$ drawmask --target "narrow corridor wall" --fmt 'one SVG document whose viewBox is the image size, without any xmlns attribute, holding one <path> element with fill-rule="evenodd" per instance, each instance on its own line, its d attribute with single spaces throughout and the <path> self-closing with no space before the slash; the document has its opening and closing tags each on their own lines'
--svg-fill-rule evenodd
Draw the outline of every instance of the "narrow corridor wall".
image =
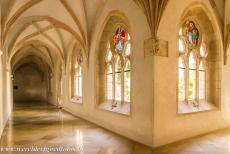
<svg viewBox="0 0 230 154">
<path fill-rule="evenodd" d="M 13 94 L 14 96 L 14 100 L 15 102 L 20 101 L 45 101 L 47 100 L 46 89 L 46 79 L 44 73 L 37 69 L 36 69 L 30 65 L 26 65 L 18 69 L 14 74 L 14 82 L 13 80 L 14 86 Z"/>
</svg>

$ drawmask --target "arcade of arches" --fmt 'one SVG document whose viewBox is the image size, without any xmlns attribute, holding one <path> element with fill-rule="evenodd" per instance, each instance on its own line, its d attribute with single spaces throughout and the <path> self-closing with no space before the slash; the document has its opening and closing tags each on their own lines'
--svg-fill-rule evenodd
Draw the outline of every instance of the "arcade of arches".
<svg viewBox="0 0 230 154">
<path fill-rule="evenodd" d="M 44 146 L 78 146 L 79 153 L 96 154 L 122 153 L 127 154 L 138 153 L 142 154 L 153 153 L 210 153 L 230 153 L 228 146 L 230 131 L 230 64 L 229 60 L 230 50 L 230 0 L 87 0 L 0 0 L 0 123 L 1 147 L 27 146 L 31 145 Z"/>
</svg>

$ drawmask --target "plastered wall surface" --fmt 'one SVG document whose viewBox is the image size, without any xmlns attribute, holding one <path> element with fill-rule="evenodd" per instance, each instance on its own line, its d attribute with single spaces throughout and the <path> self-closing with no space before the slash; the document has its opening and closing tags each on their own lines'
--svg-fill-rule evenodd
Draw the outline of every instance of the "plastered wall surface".
<svg viewBox="0 0 230 154">
<path fill-rule="evenodd" d="M 24 65 L 24 66 L 17 70 L 14 74 L 14 79 L 13 83 L 15 87 L 13 91 L 14 100 L 15 102 L 19 101 L 23 101 L 27 102 L 32 101 L 39 101 L 44 102 L 47 100 L 47 96 L 46 85 L 47 87 L 46 79 L 43 73 L 45 73 L 36 69 L 29 65 L 27 66 Z"/>
<path fill-rule="evenodd" d="M 222 41 L 220 29 L 214 13 L 210 5 L 209 1 L 181 0 L 177 1 L 170 1 L 164 13 L 160 26 L 158 33 L 160 38 L 169 41 L 169 57 L 165 58 L 161 57 L 155 57 L 154 60 L 154 118 L 154 132 L 153 136 L 154 140 L 154 147 L 162 145 L 208 132 L 228 126 L 230 121 L 229 114 L 229 108 L 229 83 L 226 77 L 230 75 L 229 69 L 230 69 L 229 65 L 225 66 L 223 64 L 223 49 L 220 44 L 220 50 L 218 51 L 221 55 L 220 73 L 221 83 L 221 87 L 222 87 L 220 95 L 221 99 L 221 104 L 216 110 L 196 113 L 184 115 L 178 115 L 177 110 L 177 88 L 178 44 L 177 40 L 178 40 L 179 23 L 181 23 L 181 18 L 186 8 L 190 6 L 196 5 L 201 7 L 206 8 L 206 12 L 209 13 L 209 17 L 211 17 L 213 26 L 215 30 L 218 34 L 215 39 L 220 42 Z"/>
<path fill-rule="evenodd" d="M 144 40 L 151 38 L 151 34 L 148 22 L 144 13 L 133 0 L 109 0 L 99 1 L 85 0 L 87 3 L 71 1 L 65 4 L 55 1 L 42 1 L 32 5 L 18 16 L 14 14 L 21 6 L 30 6 L 19 0 L 12 6 L 11 12 L 5 11 L 9 8 L 2 8 L 3 16 L 8 15 L 7 19 L 0 18 L 1 24 L 6 25 L 14 21 L 9 22 L 12 17 L 18 18 L 8 32 L 7 40 L 1 40 L 0 49 L 4 52 L 0 57 L 0 131 L 1 134 L 13 108 L 13 101 L 38 100 L 47 101 L 53 105 L 63 107 L 63 109 L 75 115 L 90 121 L 119 134 L 149 146 L 156 147 L 169 143 L 201 134 L 225 127 L 230 124 L 230 84 L 229 80 L 230 72 L 230 68 L 229 64 L 223 65 L 224 50 L 222 32 L 223 32 L 221 19 L 224 20 L 224 14 L 227 25 L 230 21 L 229 17 L 229 0 L 225 1 L 225 15 L 222 9 L 224 8 L 224 1 L 214 0 L 217 8 L 213 9 L 209 0 L 170 0 L 163 14 L 157 34 L 159 38 L 168 42 L 168 57 L 152 56 L 145 56 L 144 51 Z M 211 21 L 215 34 L 215 40 L 219 42 L 218 51 L 220 58 L 219 73 L 221 90 L 220 93 L 220 104 L 216 110 L 183 115 L 178 115 L 177 110 L 177 88 L 178 32 L 181 21 L 181 17 L 188 7 L 197 5 L 204 9 Z M 100 51 L 99 46 L 102 33 L 111 12 L 124 16 L 128 21 L 132 44 L 132 93 L 131 112 L 130 116 L 126 116 L 104 110 L 98 108 L 97 95 L 97 58 Z M 83 104 L 77 104 L 70 101 L 71 86 L 69 85 L 70 75 L 69 69 L 71 53 L 69 48 L 74 44 L 75 41 L 78 47 L 80 43 L 86 45 L 83 63 Z M 18 90 L 13 90 L 11 62 L 15 64 L 22 59 L 25 54 L 34 55 L 41 58 L 43 63 L 47 63 L 42 67 L 47 67 L 46 73 L 51 70 L 50 74 L 43 75 L 33 68 L 27 67 L 23 68 L 14 74 L 14 85 L 18 85 Z M 50 78 L 50 92 L 47 91 L 48 75 Z M 24 44 L 29 47 L 24 49 L 23 53 L 19 49 Z M 5 29 L 1 29 L 0 34 L 2 39 L 3 31 L 5 34 Z M 28 25 L 27 29 L 23 29 L 23 24 Z M 14 46 L 17 50 L 8 51 Z M 32 16 L 30 22 L 28 16 Z M 57 19 L 62 22 L 54 22 Z M 82 39 L 76 40 L 77 36 Z M 18 39 L 14 40 L 17 35 Z"/>
<path fill-rule="evenodd" d="M 150 37 L 150 32 L 147 23 L 146 19 L 141 11 L 138 7 L 132 0 L 123 1 L 112 0 L 108 1 L 103 10 L 100 17 L 98 17 L 93 34 L 91 40 L 92 44 L 90 50 L 89 66 L 83 70 L 83 79 L 84 77 L 83 86 L 83 104 L 81 105 L 72 103 L 68 100 L 64 101 L 64 109 L 72 113 L 102 126 L 117 133 L 135 140 L 150 146 L 152 145 L 152 112 L 153 108 L 152 99 L 152 87 L 150 86 L 152 83 L 152 61 L 151 57 L 144 57 L 143 46 L 143 41 Z M 133 43 L 132 50 L 132 100 L 131 109 L 132 111 L 131 116 L 126 116 L 99 109 L 97 107 L 95 97 L 96 91 L 95 83 L 96 79 L 95 72 L 95 59 L 97 53 L 98 45 L 103 28 L 104 23 L 109 13 L 115 10 L 123 12 L 128 19 L 131 27 L 132 43 Z M 124 5 L 118 5 L 122 3 Z M 145 70 L 144 72 L 141 70 Z"/>
</svg>

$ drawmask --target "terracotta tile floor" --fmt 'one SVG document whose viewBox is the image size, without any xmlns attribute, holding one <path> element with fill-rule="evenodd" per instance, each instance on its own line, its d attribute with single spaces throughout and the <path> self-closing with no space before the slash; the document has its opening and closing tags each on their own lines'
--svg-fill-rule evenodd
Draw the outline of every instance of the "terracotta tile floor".
<svg viewBox="0 0 230 154">
<path fill-rule="evenodd" d="M 14 108 L 13 114 L 4 130 L 0 143 L 2 147 L 32 147 L 36 148 L 45 147 L 56 147 L 63 146 L 63 148 L 70 147 L 68 148 L 76 147 L 79 152 L 62 152 L 66 154 L 70 153 L 89 154 L 151 154 L 151 150 L 150 148 L 120 136 L 104 129 L 96 125 L 82 119 L 76 117 L 62 110 L 57 109 L 51 106 L 43 105 L 45 104 L 29 105 L 25 106 L 25 104 L 17 104 Z M 46 153 L 52 154 L 55 153 L 61 153 L 52 151 L 50 152 L 45 151 L 43 152 L 15 152 L 15 154 Z"/>
</svg>

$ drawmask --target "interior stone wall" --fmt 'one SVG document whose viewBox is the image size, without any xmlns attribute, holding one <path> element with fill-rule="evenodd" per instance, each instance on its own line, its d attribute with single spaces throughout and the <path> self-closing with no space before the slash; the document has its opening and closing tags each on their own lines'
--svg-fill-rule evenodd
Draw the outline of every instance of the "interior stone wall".
<svg viewBox="0 0 230 154">
<path fill-rule="evenodd" d="M 158 38 L 168 41 L 169 45 L 168 52 L 169 52 L 168 57 L 154 57 L 154 124 L 154 147 L 158 146 L 205 133 L 228 126 L 230 121 L 229 100 L 229 81 L 227 81 L 227 77 L 229 74 L 229 66 L 223 64 L 223 50 L 221 25 L 217 19 L 214 11 L 208 0 L 179 0 L 175 1 L 169 1 L 168 5 L 165 11 L 160 24 L 158 32 Z M 192 113 L 183 115 L 179 115 L 177 112 L 177 95 L 176 88 L 177 90 L 178 64 L 178 31 L 185 12 L 189 10 L 191 7 L 196 9 L 190 12 L 190 16 L 197 13 L 201 8 L 211 22 L 209 23 L 201 18 L 200 22 L 203 27 L 204 31 L 207 31 L 210 53 L 208 60 L 209 74 L 213 77 L 209 79 L 208 83 L 214 91 L 209 95 L 214 95 L 209 99 L 219 103 L 218 107 L 214 110 L 203 112 Z"/>
<path fill-rule="evenodd" d="M 44 72 L 42 72 L 34 67 L 28 64 L 21 67 L 17 70 L 15 71 L 14 75 L 14 79 L 13 83 L 14 87 L 13 93 L 15 102 L 22 101 L 28 102 L 29 101 L 47 101 L 47 81 Z"/>
<path fill-rule="evenodd" d="M 101 36 L 99 44 L 98 43 L 99 48 L 97 52 L 96 60 L 95 64 L 96 68 L 96 73 L 97 81 L 96 81 L 98 89 L 97 87 L 97 104 L 103 103 L 103 102 L 105 99 L 106 95 L 105 91 L 106 87 L 105 84 L 106 86 L 105 80 L 106 82 L 106 78 L 105 71 L 106 73 L 105 59 L 107 51 L 107 47 L 108 43 L 109 42 L 112 47 L 112 37 L 114 34 L 118 26 L 123 26 L 126 30 L 128 34 L 130 32 L 127 19 L 122 18 L 122 16 L 120 16 L 112 15 L 108 20 L 103 30 L 103 32 Z M 131 39 L 132 41 L 132 38 Z"/>
<path fill-rule="evenodd" d="M 158 31 L 158 35 L 159 39 L 168 41 L 168 57 L 149 56 L 144 54 L 144 40 L 151 38 L 151 34 L 148 22 L 144 13 L 136 4 L 133 0 L 113 0 L 95 1 L 87 0 L 84 7 L 84 1 L 72 1 L 70 7 L 73 11 L 77 11 L 76 16 L 79 17 L 79 21 L 83 28 L 83 32 L 87 35 L 86 42 L 87 46 L 83 64 L 83 103 L 79 105 L 70 101 L 71 91 L 71 86 L 73 86 L 69 81 L 71 78 L 70 64 L 71 66 L 71 52 L 67 52 L 69 46 L 68 39 L 68 35 L 64 35 L 59 39 L 52 29 L 45 33 L 40 30 L 33 27 L 20 36 L 22 38 L 29 36 L 34 32 L 40 35 L 30 39 L 33 47 L 40 46 L 41 42 L 51 49 L 52 58 L 54 62 L 52 69 L 51 90 L 50 94 L 46 97 L 46 84 L 40 72 L 36 71 L 31 68 L 25 68 L 15 74 L 15 83 L 20 84 L 26 80 L 24 90 L 31 92 L 27 95 L 15 92 L 14 94 L 17 99 L 32 99 L 26 97 L 34 95 L 34 98 L 44 99 L 48 97 L 48 101 L 54 105 L 60 105 L 67 111 L 75 115 L 90 121 L 114 132 L 149 146 L 155 147 L 225 127 L 230 123 L 230 96 L 229 98 L 230 84 L 229 80 L 230 72 L 230 65 L 223 65 L 222 55 L 223 51 L 221 43 L 209 48 L 218 53 L 217 60 L 214 51 L 210 59 L 210 64 L 214 70 L 210 69 L 210 73 L 214 73 L 216 77 L 210 82 L 211 86 L 216 87 L 218 91 L 214 92 L 213 96 L 219 95 L 211 100 L 219 99 L 218 109 L 211 111 L 185 115 L 182 116 L 177 114 L 177 102 L 176 97 L 177 79 L 178 45 L 177 40 L 179 25 L 181 21 L 181 17 L 186 9 L 192 6 L 196 5 L 203 8 L 212 22 L 214 34 L 210 37 L 215 42 L 223 42 L 221 35 L 222 28 L 216 17 L 224 18 L 223 5 L 224 0 L 170 0 L 163 15 Z M 132 91 L 131 116 L 126 116 L 99 109 L 97 108 L 98 102 L 99 91 L 104 82 L 99 83 L 98 76 L 98 70 L 99 64 L 96 62 L 104 45 L 100 46 L 101 37 L 105 26 L 112 12 L 116 15 L 125 16 L 128 20 L 132 41 Z M 30 22 L 35 24 L 35 21 L 44 16 L 51 17 L 55 19 L 60 20 L 72 29 L 78 34 L 79 28 L 74 21 L 70 19 L 71 12 L 67 12 L 61 4 L 54 1 L 41 1 L 39 5 L 35 5 L 30 9 L 24 6 L 24 13 L 18 14 L 20 17 L 15 24 L 15 31 L 6 37 L 13 40 L 19 33 L 17 32 L 24 23 Z M 11 57 L 7 48 L 13 47 L 13 43 L 9 40 L 9 46 L 0 47 L 3 52 L 3 63 L 0 59 L 0 131 L 2 131 L 11 113 L 13 99 L 11 71 L 9 56 Z M 226 23 L 228 24 L 230 20 L 229 12 L 230 8 L 226 7 Z M 220 11 L 215 14 L 211 1 L 216 2 L 216 8 Z M 56 45 L 51 42 L 59 42 L 58 51 L 54 50 Z M 47 39 L 44 34 L 50 36 L 53 40 Z M 10 13 L 15 17 L 18 17 L 14 13 L 17 9 Z M 60 25 L 52 21 L 51 26 Z M 48 51 L 44 50 L 43 54 L 47 57 Z M 37 25 L 48 24 L 46 21 Z M 226 4 L 230 4 L 229 0 L 225 0 Z M 15 5 L 20 8 L 20 2 Z M 26 21 L 30 15 L 31 20 Z M 61 35 L 63 30 L 58 30 Z M 31 82 L 34 87 L 29 87 Z M 57 10 L 61 10 L 57 13 L 53 13 Z M 83 7 L 87 8 L 85 13 Z M 19 84 L 19 91 L 21 87 Z"/>
<path fill-rule="evenodd" d="M 63 104 L 64 109 L 74 114 L 97 124 L 103 127 L 121 135 L 132 139 L 147 145 L 151 146 L 153 145 L 152 138 L 153 140 L 152 131 L 153 123 L 152 119 L 153 111 L 153 100 L 152 73 L 152 57 L 144 57 L 144 40 L 148 39 L 151 35 L 147 20 L 144 14 L 135 3 L 133 0 L 109 0 L 105 5 L 100 14 L 95 20 L 97 21 L 92 32 L 92 36 L 90 39 L 89 58 L 89 62 L 84 62 L 83 66 L 84 74 L 84 78 L 83 83 L 84 87 L 83 92 L 83 103 L 79 104 L 73 103 L 66 98 Z M 132 89 L 131 116 L 126 116 L 104 110 L 98 108 L 98 95 L 99 88 L 98 77 L 98 56 L 101 51 L 100 42 L 105 26 L 111 16 L 111 14 L 126 17 L 128 20 L 130 30 L 130 34 L 132 37 Z M 70 80 L 69 73 L 67 73 L 65 80 Z M 67 70 L 69 70 L 70 58 L 67 62 Z M 62 87 L 68 90 L 67 94 L 71 92 L 69 87 Z"/>
</svg>

